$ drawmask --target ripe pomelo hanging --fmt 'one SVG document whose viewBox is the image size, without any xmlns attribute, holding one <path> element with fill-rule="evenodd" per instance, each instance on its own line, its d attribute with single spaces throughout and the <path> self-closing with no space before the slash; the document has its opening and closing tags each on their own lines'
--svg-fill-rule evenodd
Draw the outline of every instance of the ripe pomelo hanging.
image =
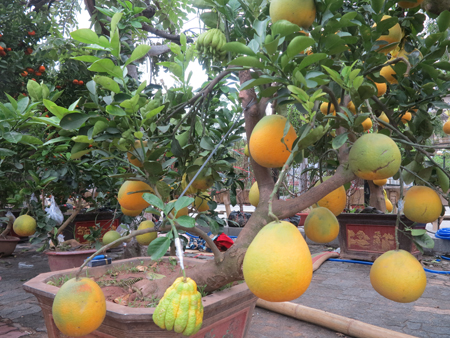
<svg viewBox="0 0 450 338">
<path fill-rule="evenodd" d="M 270 115 L 262 118 L 255 126 L 250 137 L 249 146 L 252 158 L 260 165 L 267 168 L 275 168 L 282 167 L 285 163 L 289 156 L 293 143 L 298 136 L 290 123 L 288 132 L 284 138 L 284 144 L 281 140 L 283 137 L 286 123 L 289 123 L 285 117 L 280 115 Z"/>
<path fill-rule="evenodd" d="M 450 135 L 450 119 L 446 121 L 443 126 L 443 132 L 448 135 Z"/>
<path fill-rule="evenodd" d="M 395 49 L 402 38 L 402 31 L 401 27 L 399 23 L 397 23 L 388 30 L 388 35 L 382 35 L 376 40 L 379 41 L 385 41 L 386 43 L 379 45 L 380 47 L 376 50 L 378 51 L 387 54 L 391 51 Z M 384 15 L 381 21 L 383 21 L 391 18 L 392 17 L 388 15 Z M 392 43 L 396 43 L 396 45 L 393 45 L 389 47 L 385 48 L 384 47 Z M 376 24 L 373 26 L 376 27 Z"/>
<path fill-rule="evenodd" d="M 121 237 L 119 233 L 118 232 L 114 230 L 110 230 L 104 234 L 102 240 L 102 244 L 105 245 L 109 244 L 114 241 L 120 238 Z M 121 244 L 122 243 L 118 243 L 111 247 L 112 248 L 116 248 L 120 246 Z"/>
<path fill-rule="evenodd" d="M 278 222 L 274 221 L 263 227 L 250 244 L 245 255 L 243 263 L 243 272 L 245 281 L 252 292 L 258 297 L 265 300 L 275 302 L 290 301 L 296 299 L 304 293 L 310 284 L 312 277 L 312 258 L 308 247 L 303 237 L 297 228 L 291 223 L 283 221 Z"/>
<path fill-rule="evenodd" d="M 139 244 L 144 245 L 149 245 L 153 240 L 157 238 L 157 232 L 150 232 L 145 234 L 136 236 L 136 239 Z M 155 225 L 152 221 L 148 220 L 141 222 L 137 229 L 137 230 L 141 230 L 151 228 L 152 230 L 155 226 Z"/>
<path fill-rule="evenodd" d="M 438 219 L 442 211 L 442 203 L 438 194 L 431 188 L 424 186 L 414 186 L 409 188 L 404 197 L 404 206 L 403 210 L 406 217 L 414 222 L 421 223 L 431 223 Z"/>
<path fill-rule="evenodd" d="M 121 206 L 126 209 L 131 210 L 142 210 L 150 205 L 149 203 L 145 201 L 142 197 L 145 192 L 149 192 L 153 193 L 153 189 L 146 183 L 141 181 L 134 181 L 128 180 L 123 183 L 119 190 L 118 195 L 118 201 Z M 138 193 L 132 193 L 138 191 Z"/>
<path fill-rule="evenodd" d="M 395 142 L 388 136 L 378 133 L 372 133 L 368 134 L 365 134 L 356 140 L 349 153 L 349 166 L 353 173 L 360 178 L 367 180 L 374 180 L 388 178 L 395 175 L 400 168 L 401 160 L 401 154 L 399 149 Z"/>
<path fill-rule="evenodd" d="M 252 186 L 249 192 L 249 198 L 250 204 L 256 207 L 258 206 L 260 197 L 258 185 L 256 181 L 255 181 Z"/>
<path fill-rule="evenodd" d="M 194 207 L 196 208 L 198 212 L 201 212 L 209 210 L 210 208 L 208 204 L 208 201 L 211 201 L 211 196 L 207 193 L 200 193 L 199 195 L 195 197 L 194 203 Z"/>
<path fill-rule="evenodd" d="M 23 237 L 32 236 L 36 231 L 37 224 L 35 219 L 34 218 L 30 216 L 25 214 L 18 217 L 16 219 L 13 224 L 13 229 L 15 233 L 19 236 Z"/>
<path fill-rule="evenodd" d="M 96 330 L 102 323 L 106 314 L 106 302 L 103 292 L 96 282 L 88 278 L 80 278 L 79 280 L 72 278 L 62 285 L 55 296 L 52 307 L 52 315 L 56 326 L 63 334 L 72 337 L 77 337 L 86 335 Z"/>
<path fill-rule="evenodd" d="M 341 186 L 328 194 L 316 203 L 320 206 L 318 207 L 323 207 L 328 209 L 336 216 L 342 213 L 346 206 L 347 198 L 346 192 L 344 186 Z M 324 177 L 323 182 L 329 179 L 331 177 Z M 320 181 L 316 183 L 317 187 L 320 183 Z"/>
<path fill-rule="evenodd" d="M 140 215 L 142 212 L 142 210 L 138 209 L 140 210 L 130 210 L 125 208 L 121 206 L 121 210 L 123 214 L 128 216 L 133 217 Z"/>
<path fill-rule="evenodd" d="M 314 0 L 271 0 L 270 4 L 269 13 L 273 24 L 274 23 L 280 20 L 286 20 L 301 27 L 306 28 L 310 27 L 314 21 L 316 16 L 316 9 Z"/>
<path fill-rule="evenodd" d="M 417 300 L 423 293 L 426 287 L 426 274 L 420 262 L 411 254 L 404 250 L 390 250 L 378 257 L 373 264 L 370 271 L 370 280 L 373 287 L 378 293 L 386 298 L 396 302 L 407 303 Z"/>
<path fill-rule="evenodd" d="M 133 147 L 128 151 L 127 152 L 127 157 L 130 163 L 138 167 L 143 167 L 143 163 L 139 160 L 144 158 L 144 153 L 141 146 L 143 144 L 145 148 L 147 145 L 147 141 L 142 141 L 142 144 L 140 140 L 136 140 L 134 144 L 134 149 Z"/>
<path fill-rule="evenodd" d="M 387 179 L 381 179 L 377 180 L 373 180 L 373 183 L 378 186 L 382 186 L 386 184 L 387 183 Z"/>
<path fill-rule="evenodd" d="M 189 210 L 187 206 L 182 208 L 176 213 L 176 217 L 174 218 L 178 218 L 182 216 L 187 216 L 189 214 Z M 168 216 L 169 218 L 173 218 L 174 217 L 175 209 L 174 207 Z M 175 199 L 169 202 L 174 202 L 178 199 Z"/>
<path fill-rule="evenodd" d="M 324 207 L 318 207 L 311 210 L 306 219 L 304 225 L 304 230 L 307 237 L 311 240 L 317 243 L 327 243 L 332 241 L 338 236 L 339 232 L 339 223 L 335 215 L 328 209 Z"/>
<path fill-rule="evenodd" d="M 209 189 L 214 183 L 214 179 L 210 172 L 210 169 L 209 169 L 205 167 L 202 170 L 192 183 L 191 186 L 195 189 L 203 191 Z M 193 163 L 193 165 L 203 166 L 205 159 L 201 157 L 196 159 Z M 190 181 L 192 180 L 197 172 L 198 171 L 194 172 L 190 172 L 187 176 Z"/>
</svg>

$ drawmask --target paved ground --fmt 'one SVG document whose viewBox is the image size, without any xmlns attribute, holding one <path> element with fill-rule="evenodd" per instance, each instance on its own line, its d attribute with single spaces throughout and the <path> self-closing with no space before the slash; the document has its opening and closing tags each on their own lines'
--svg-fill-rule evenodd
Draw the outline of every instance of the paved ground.
<svg viewBox="0 0 450 338">
<path fill-rule="evenodd" d="M 370 266 L 328 261 L 315 272 L 310 286 L 304 295 L 293 302 L 319 309 L 418 337 L 429 338 L 450 338 L 450 275 L 443 275 L 427 273 L 428 283 L 425 293 L 418 301 L 408 304 L 401 304 L 390 301 L 380 296 L 372 289 L 369 279 Z M 23 283 L 40 273 L 49 271 L 46 256 L 35 252 L 27 243 L 19 244 L 14 253 L 15 257 L 0 258 L 0 338 L 14 338 L 19 337 L 42 338 L 47 337 L 45 325 L 37 301 L 34 296 L 25 292 L 22 288 Z M 256 307 L 251 327 L 247 338 L 303 337 L 310 338 L 326 338 L 347 337 L 342 334 Z M 310 245 L 312 253 L 322 251 L 324 246 Z M 24 263 L 33 267 L 19 268 L 19 263 Z"/>
</svg>

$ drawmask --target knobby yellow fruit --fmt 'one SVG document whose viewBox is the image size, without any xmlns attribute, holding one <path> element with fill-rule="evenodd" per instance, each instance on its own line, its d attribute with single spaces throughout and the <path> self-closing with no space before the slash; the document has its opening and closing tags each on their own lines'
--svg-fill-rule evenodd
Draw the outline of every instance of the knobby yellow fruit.
<svg viewBox="0 0 450 338">
<path fill-rule="evenodd" d="M 281 221 L 279 222 L 272 222 L 263 227 L 255 237 L 248 248 L 243 261 L 243 270 L 244 278 L 250 290 L 258 297 L 265 300 L 273 302 L 291 301 L 302 295 L 308 287 L 312 278 L 312 258 L 308 247 L 303 237 L 297 228 L 292 223 Z"/>
<path fill-rule="evenodd" d="M 390 84 L 398 84 L 398 80 L 393 76 L 397 74 L 396 73 L 392 66 L 388 65 L 386 66 L 384 66 L 380 71 L 380 75 L 384 77 Z"/>
<path fill-rule="evenodd" d="M 173 330 L 177 333 L 181 333 L 186 336 L 190 336 L 198 332 L 202 326 L 203 318 L 203 306 L 201 298 L 201 294 L 197 291 L 197 286 L 194 280 L 188 277 L 184 282 L 184 277 L 179 277 L 174 282 L 165 292 L 158 304 L 152 316 L 154 323 L 163 329 Z"/>
<path fill-rule="evenodd" d="M 301 27 L 306 28 L 310 27 L 314 21 L 316 16 L 316 9 L 315 5 L 314 0 L 271 0 L 269 10 L 269 14 L 273 23 L 274 23 L 280 20 L 286 20 Z"/>
<path fill-rule="evenodd" d="M 379 45 L 380 47 L 376 50 L 378 51 L 387 54 L 391 51 L 396 48 L 402 37 L 402 30 L 398 22 L 394 26 L 389 29 L 388 34 L 389 35 L 382 35 L 376 40 L 379 41 L 384 41 L 387 43 Z M 391 16 L 385 15 L 384 14 L 381 21 L 387 20 L 387 19 L 391 18 Z M 392 43 L 396 44 L 389 47 L 385 47 L 388 45 Z M 376 24 L 373 26 L 376 27 Z"/>
<path fill-rule="evenodd" d="M 304 225 L 305 235 L 311 240 L 317 243 L 327 243 L 332 241 L 338 236 L 339 232 L 339 223 L 336 217 L 329 209 L 322 207 L 318 207 L 311 210 L 306 219 Z"/>
<path fill-rule="evenodd" d="M 18 217 L 17 217 L 13 224 L 13 229 L 15 233 L 19 236 L 23 237 L 32 236 L 36 231 L 37 225 L 36 220 L 32 217 L 28 215 L 22 215 Z"/>
<path fill-rule="evenodd" d="M 372 133 L 370 134 L 365 134 L 355 141 L 349 153 L 349 166 L 353 173 L 360 178 L 367 180 L 374 180 L 388 178 L 394 176 L 400 168 L 401 160 L 401 154 L 399 149 L 395 142 L 389 137 L 385 135 L 377 133 Z"/>
<path fill-rule="evenodd" d="M 63 334 L 72 337 L 77 337 L 86 335 L 96 330 L 102 323 L 106 314 L 106 303 L 104 295 L 101 289 L 96 282 L 88 278 L 81 278 L 79 279 L 73 278 L 64 283 L 57 293 L 53 302 L 52 309 L 52 315 L 56 326 Z"/>
<path fill-rule="evenodd" d="M 289 124 L 289 129 L 284 139 L 284 144 L 282 140 L 286 123 L 289 123 L 284 116 L 278 115 L 269 115 L 262 118 L 256 125 L 253 130 L 250 138 L 249 147 L 252 158 L 260 165 L 267 168 L 275 168 L 282 167 L 285 163 L 289 156 L 293 143 L 297 137 L 296 133 L 293 127 Z"/>
<path fill-rule="evenodd" d="M 121 236 L 118 232 L 114 230 L 110 230 L 104 234 L 102 240 L 102 244 L 105 245 L 109 244 L 114 241 L 120 238 Z M 119 247 L 121 243 L 118 243 L 111 247 L 113 248 L 115 248 Z"/>
<path fill-rule="evenodd" d="M 431 188 L 423 186 L 412 186 L 406 193 L 404 199 L 404 213 L 407 218 L 414 222 L 421 223 L 430 223 L 435 221 L 440 215 L 442 211 L 442 203 L 438 194 Z"/>
<path fill-rule="evenodd" d="M 157 238 L 157 232 L 150 232 L 145 234 L 136 236 L 136 238 L 137 242 L 141 245 L 149 245 L 153 240 Z M 148 220 L 141 222 L 137 229 L 137 230 L 152 229 L 156 226 L 155 225 L 152 221 Z"/>
<path fill-rule="evenodd" d="M 346 206 L 347 198 L 346 192 L 344 186 L 341 186 L 328 194 L 317 202 L 319 207 L 323 207 L 328 209 L 336 216 L 342 213 Z M 331 177 L 324 177 L 323 182 L 329 179 Z M 320 180 L 316 185 L 316 186 L 320 184 Z"/>
<path fill-rule="evenodd" d="M 426 274 L 420 262 L 411 254 L 404 250 L 392 250 L 386 252 L 376 259 L 370 270 L 370 280 L 373 287 L 379 294 L 386 298 L 396 302 L 405 303 L 409 303 L 417 300 L 423 293 L 426 287 Z"/>
<path fill-rule="evenodd" d="M 252 186 L 249 192 L 249 200 L 251 204 L 252 205 L 256 207 L 258 206 L 259 202 L 259 197 L 260 197 L 258 185 L 256 181 L 255 181 Z"/>
</svg>

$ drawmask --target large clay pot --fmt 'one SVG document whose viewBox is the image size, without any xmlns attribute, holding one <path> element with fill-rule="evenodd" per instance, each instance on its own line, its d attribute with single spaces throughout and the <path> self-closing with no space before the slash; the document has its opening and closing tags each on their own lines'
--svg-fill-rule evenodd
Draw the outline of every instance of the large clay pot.
<svg viewBox="0 0 450 338">
<path fill-rule="evenodd" d="M 1 238 L 0 236 L 0 257 L 3 257 L 11 255 L 14 251 L 16 247 L 20 240 L 20 238 L 12 236 L 6 236 L 6 238 Z"/>
<path fill-rule="evenodd" d="M 80 267 L 87 258 L 98 250 L 92 249 L 91 250 L 71 251 L 49 251 L 45 252 L 48 258 L 48 261 L 51 271 L 56 271 L 75 268 Z"/>
<path fill-rule="evenodd" d="M 253 295 L 245 283 L 243 283 L 203 297 L 204 313 L 203 325 L 200 331 L 192 337 L 196 338 L 217 337 L 225 337 L 244 338 L 249 328 L 257 297 Z M 155 308 L 136 308 L 128 307 L 107 301 L 107 311 L 105 319 L 99 329 L 83 337 L 88 338 L 101 337 L 105 338 L 120 337 L 126 338 L 133 337 L 145 338 L 150 337 L 184 337 L 176 332 L 164 330 L 153 324 L 152 317 Z M 52 316 L 52 308 L 53 300 L 59 288 L 45 283 L 52 280 L 67 276 L 74 277 L 78 269 L 71 269 L 63 271 L 44 273 L 37 276 L 24 284 L 24 289 L 36 296 L 44 316 L 49 338 L 65 337 L 55 326 Z M 150 257 L 138 257 L 129 259 L 115 261 L 111 264 L 92 268 L 87 268 L 83 275 L 87 274 L 92 277 L 99 277 L 115 267 L 123 267 L 141 265 L 148 265 L 151 261 Z M 194 265 L 202 264 L 202 261 L 190 258 L 185 258 L 185 264 Z"/>
</svg>

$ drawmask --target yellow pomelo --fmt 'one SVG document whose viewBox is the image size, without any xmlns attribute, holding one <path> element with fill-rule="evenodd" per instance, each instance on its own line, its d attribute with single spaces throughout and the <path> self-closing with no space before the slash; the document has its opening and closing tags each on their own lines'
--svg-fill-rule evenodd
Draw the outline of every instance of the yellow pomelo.
<svg viewBox="0 0 450 338">
<path fill-rule="evenodd" d="M 187 174 L 185 173 L 184 172 L 181 183 L 181 188 L 183 192 L 185 188 L 186 188 L 189 182 L 187 180 Z M 196 194 L 198 191 L 199 190 L 195 188 L 191 185 L 186 192 L 187 196 L 188 195 Z"/>
<path fill-rule="evenodd" d="M 399 22 L 392 27 L 388 30 L 388 35 L 382 35 L 376 40 L 379 41 L 383 41 L 387 42 L 387 43 L 379 45 L 380 46 L 377 51 L 379 51 L 385 54 L 387 54 L 391 51 L 396 48 L 396 47 L 401 40 L 402 36 L 402 30 L 399 24 Z M 391 18 L 391 16 L 385 15 L 384 14 L 381 21 L 387 20 L 387 19 Z M 393 45 L 384 49 L 384 47 L 392 43 L 396 43 L 397 45 Z"/>
<path fill-rule="evenodd" d="M 336 110 L 333 104 L 331 103 L 326 102 L 322 102 L 320 106 L 320 111 L 325 115 L 329 114 L 328 113 L 328 107 L 330 104 L 330 111 L 329 113 L 334 115 L 335 117 L 336 115 Z"/>
<path fill-rule="evenodd" d="M 336 216 L 342 213 L 346 206 L 347 198 L 346 192 L 344 186 L 341 186 L 328 194 L 316 203 L 320 206 L 318 207 L 323 207 L 328 209 Z M 324 177 L 323 180 L 324 182 L 331 177 Z M 320 180 L 316 185 L 316 186 L 320 184 Z"/>
<path fill-rule="evenodd" d="M 373 287 L 378 293 L 386 298 L 396 302 L 407 303 L 417 300 L 423 293 L 426 287 L 426 274 L 420 262 L 411 254 L 404 250 L 392 250 L 386 252 L 376 259 L 370 270 L 370 280 Z"/>
<path fill-rule="evenodd" d="M 398 84 L 398 80 L 393 76 L 397 74 L 396 73 L 392 67 L 393 66 L 388 65 L 386 66 L 384 66 L 380 71 L 380 75 L 384 77 L 390 84 Z"/>
<path fill-rule="evenodd" d="M 182 216 L 187 216 L 189 213 L 188 207 L 185 207 L 181 209 L 176 213 L 176 217 L 174 218 L 178 218 Z M 174 208 L 167 217 L 173 218 L 175 210 Z M 174 202 L 178 200 L 176 199 L 175 199 L 169 202 Z"/>
<path fill-rule="evenodd" d="M 23 237 L 32 236 L 36 231 L 37 224 L 35 219 L 32 217 L 28 215 L 22 215 L 18 217 L 17 217 L 13 224 L 13 229 L 15 233 L 19 236 Z"/>
<path fill-rule="evenodd" d="M 195 197 L 194 203 L 194 207 L 196 208 L 198 212 L 201 212 L 209 210 L 210 208 L 208 205 L 208 201 L 211 201 L 211 197 L 209 194 L 205 193 L 200 193 L 199 195 Z"/>
<path fill-rule="evenodd" d="M 385 83 L 380 83 L 376 82 L 369 78 L 376 86 L 377 88 L 377 97 L 380 97 L 386 93 L 387 89 L 387 84 Z"/>
<path fill-rule="evenodd" d="M 286 20 L 301 27 L 306 28 L 310 27 L 314 21 L 316 16 L 316 9 L 315 5 L 314 0 L 271 0 L 269 10 L 269 14 L 273 23 L 274 23 L 280 20 Z"/>
<path fill-rule="evenodd" d="M 387 178 L 385 179 L 373 180 L 373 183 L 378 186 L 384 186 L 387 182 Z"/>
<path fill-rule="evenodd" d="M 368 118 L 362 122 L 362 124 L 364 131 L 366 131 L 371 129 L 373 125 L 372 120 L 369 118 Z"/>
<path fill-rule="evenodd" d="M 450 135 L 450 120 L 448 120 L 448 121 L 444 123 L 443 128 L 444 133 L 448 135 Z"/>
<path fill-rule="evenodd" d="M 423 186 L 412 186 L 406 193 L 404 199 L 404 213 L 407 218 L 414 222 L 421 223 L 430 223 L 435 221 L 440 215 L 442 211 L 442 203 L 438 194 L 431 188 Z"/>
<path fill-rule="evenodd" d="M 105 245 L 109 244 L 114 241 L 120 238 L 121 237 L 120 234 L 116 231 L 114 230 L 113 230 L 106 232 L 103 236 L 102 240 L 102 244 Z M 111 247 L 113 248 L 115 248 L 119 247 L 121 243 L 118 243 Z"/>
<path fill-rule="evenodd" d="M 256 181 L 255 181 L 252 186 L 249 192 L 249 198 L 250 204 L 256 207 L 258 206 L 259 202 L 259 197 L 260 197 L 258 185 Z"/>
<path fill-rule="evenodd" d="M 290 155 L 293 143 L 297 137 L 296 133 L 293 127 L 289 124 L 289 129 L 287 134 L 284 138 L 284 143 L 281 141 L 283 137 L 286 123 L 289 123 L 284 116 L 278 115 L 270 115 L 264 117 L 255 125 L 250 138 L 249 147 L 252 158 L 260 165 L 267 168 L 275 168 L 282 167 Z"/>
<path fill-rule="evenodd" d="M 153 193 L 152 189 L 147 183 L 140 181 L 134 181 L 128 180 L 123 183 L 118 192 L 118 196 L 117 198 L 120 205 L 126 209 L 131 210 L 142 210 L 150 205 L 150 204 L 143 199 L 143 194 L 147 192 Z"/>
<path fill-rule="evenodd" d="M 332 241 L 338 236 L 339 230 L 339 223 L 336 217 L 329 209 L 322 207 L 318 207 L 311 210 L 306 219 L 304 224 L 304 228 L 306 236 L 311 240 L 317 243 L 327 243 Z"/>
<path fill-rule="evenodd" d="M 214 179 L 212 175 L 208 173 L 208 169 L 205 167 L 199 174 L 192 183 L 191 186 L 195 189 L 203 191 L 209 189 L 214 183 Z M 193 165 L 203 166 L 205 159 L 200 157 L 193 162 Z M 197 172 L 192 172 L 187 175 L 187 178 L 191 181 L 194 177 Z"/>
<path fill-rule="evenodd" d="M 151 232 L 145 234 L 136 236 L 136 238 L 137 242 L 141 245 L 149 245 L 153 240 L 157 238 L 157 232 Z M 152 221 L 148 220 L 141 222 L 137 230 L 142 230 L 151 228 L 152 230 L 155 226 L 155 225 Z"/>
<path fill-rule="evenodd" d="M 138 159 L 144 159 L 144 153 L 142 150 L 142 145 L 140 140 L 136 140 L 133 147 L 127 152 L 127 157 L 130 163 L 138 167 L 143 167 L 143 163 Z M 147 141 L 142 141 L 142 142 L 145 148 L 147 145 Z"/>
<path fill-rule="evenodd" d="M 405 9 L 412 8 L 419 6 L 424 0 L 416 0 L 412 2 L 406 1 L 399 1 L 398 4 L 400 7 Z"/>
<path fill-rule="evenodd" d="M 140 215 L 142 212 L 142 210 L 131 210 L 124 208 L 121 206 L 121 210 L 123 214 L 128 216 L 133 217 Z"/>
<path fill-rule="evenodd" d="M 302 295 L 308 287 L 312 278 L 312 258 L 308 247 L 303 237 L 297 228 L 292 223 L 281 221 L 279 222 L 272 222 L 263 227 L 250 244 L 245 255 L 243 263 L 243 272 L 245 281 L 250 290 L 258 297 L 265 300 L 273 302 L 291 301 Z"/>
<path fill-rule="evenodd" d="M 367 180 L 374 180 L 388 178 L 394 176 L 400 168 L 401 160 L 401 154 L 399 149 L 395 142 L 389 137 L 385 135 L 377 133 L 372 133 L 370 134 L 365 134 L 356 140 L 349 153 L 349 166 L 353 173 L 360 178 Z"/>
<path fill-rule="evenodd" d="M 385 198 L 386 211 L 390 213 L 391 212 L 393 211 L 393 205 L 392 203 L 389 199 Z"/>
</svg>

